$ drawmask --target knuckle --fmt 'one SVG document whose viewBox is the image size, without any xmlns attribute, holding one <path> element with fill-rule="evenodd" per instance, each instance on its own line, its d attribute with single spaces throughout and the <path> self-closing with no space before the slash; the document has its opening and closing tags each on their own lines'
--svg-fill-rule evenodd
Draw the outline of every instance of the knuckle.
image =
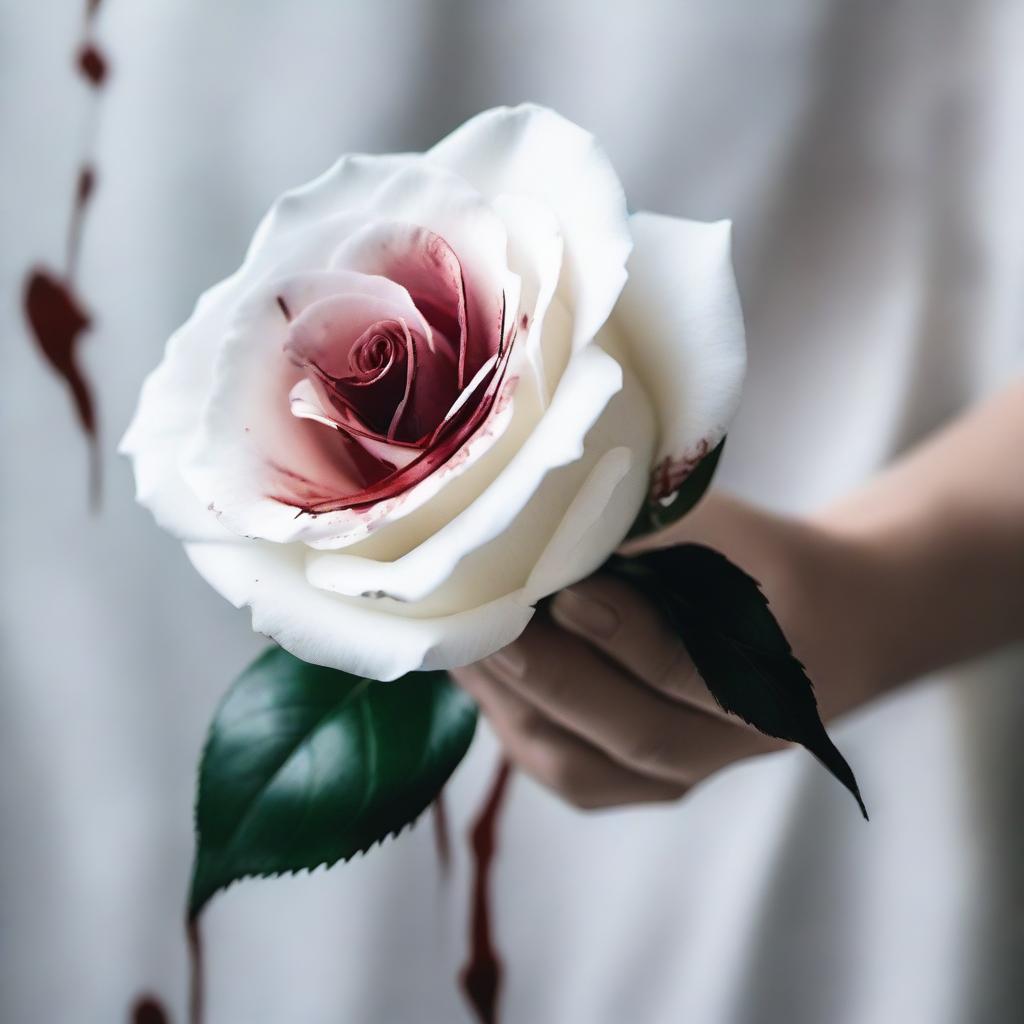
<svg viewBox="0 0 1024 1024">
<path fill-rule="evenodd" d="M 680 641 L 674 639 L 662 646 L 658 652 L 654 655 L 650 679 L 651 684 L 658 689 L 667 692 L 674 693 L 685 689 L 688 684 L 691 664 L 685 648 Z"/>
<path fill-rule="evenodd" d="M 548 749 L 540 759 L 537 771 L 545 784 L 571 805 L 582 810 L 590 809 L 600 804 L 588 773 L 569 752 Z"/>
<path fill-rule="evenodd" d="M 673 697 L 699 704 L 705 704 L 710 696 L 697 669 L 684 646 L 680 642 L 670 665 L 666 668 L 661 685 L 664 692 Z"/>
<path fill-rule="evenodd" d="M 519 743 L 532 741 L 535 736 L 541 728 L 541 720 L 539 714 L 531 707 L 524 703 L 515 702 L 501 708 L 499 714 L 488 714 L 497 730 L 509 740 Z"/>
<path fill-rule="evenodd" d="M 677 767 L 676 763 L 679 758 L 679 749 L 678 736 L 666 725 L 650 725 L 631 739 L 626 748 L 625 753 L 627 762 L 643 770 L 663 771 Z"/>
<path fill-rule="evenodd" d="M 541 736 L 544 726 L 543 719 L 535 710 L 527 706 L 517 707 L 512 716 L 512 727 L 516 734 L 528 741 L 535 741 Z"/>
<path fill-rule="evenodd" d="M 564 797 L 567 801 L 575 810 L 586 813 L 592 813 L 606 808 L 609 804 L 597 792 L 585 792 L 575 794 L 570 797 Z"/>
</svg>

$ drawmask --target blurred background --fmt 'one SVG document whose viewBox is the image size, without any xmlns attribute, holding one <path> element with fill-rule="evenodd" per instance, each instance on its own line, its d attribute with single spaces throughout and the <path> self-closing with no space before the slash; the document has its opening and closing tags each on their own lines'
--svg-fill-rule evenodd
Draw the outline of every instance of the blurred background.
<svg viewBox="0 0 1024 1024">
<path fill-rule="evenodd" d="M 181 918 L 192 847 L 193 770 L 215 702 L 264 641 L 192 571 L 178 545 L 134 504 L 130 466 L 115 453 L 143 379 L 201 291 L 236 268 L 258 219 L 277 194 L 320 173 L 342 152 L 421 150 L 482 108 L 529 99 L 552 106 L 603 140 L 634 208 L 735 222 L 736 266 L 748 324 L 750 375 L 720 479 L 746 499 L 797 513 L 844 493 L 921 436 L 1005 381 L 1024 356 L 1024 5 L 1009 2 L 582 0 L 495 2 L 196 0 L 0 0 L 0 433 L 0 1020 L 14 1024 L 127 1021 L 147 994 L 177 1023 L 186 1020 L 186 951 Z M 506 966 L 500 1019 L 533 1024 L 1008 1022 L 1020 1014 L 1024 857 L 1020 823 L 1021 653 L 1009 652 L 926 681 L 839 723 L 836 739 L 856 768 L 873 818 L 868 828 L 809 757 L 786 753 L 727 770 L 678 806 L 581 815 L 517 776 L 501 824 L 493 894 L 495 938 Z M 450 870 L 441 870 L 430 820 L 358 861 L 325 874 L 235 886 L 207 912 L 208 1022 L 444 1024 L 473 1020 L 454 979 L 466 956 L 471 868 L 466 833 L 490 781 L 496 745 L 485 727 L 449 787 Z"/>
</svg>

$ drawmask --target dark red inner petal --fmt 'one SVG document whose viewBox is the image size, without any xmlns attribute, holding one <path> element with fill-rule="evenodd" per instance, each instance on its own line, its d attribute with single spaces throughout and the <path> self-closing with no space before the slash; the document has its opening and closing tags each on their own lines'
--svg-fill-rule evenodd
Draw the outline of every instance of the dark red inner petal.
<svg viewBox="0 0 1024 1024">
<path fill-rule="evenodd" d="M 504 300 L 500 302 L 501 317 L 485 317 L 486 297 L 469 295 L 457 256 L 442 238 L 424 229 L 399 226 L 362 257 L 358 271 L 386 276 L 404 287 L 432 332 L 429 338 L 400 315 L 354 326 L 346 314 L 345 297 L 324 302 L 296 319 L 287 346 L 292 362 L 301 367 L 320 404 L 320 412 L 304 412 L 315 440 L 348 484 L 316 483 L 278 465 L 281 492 L 273 496 L 310 514 L 362 508 L 401 494 L 433 472 L 463 446 L 489 416 L 505 378 L 514 335 L 514 323 L 506 344 Z M 352 308 L 365 312 L 372 307 L 355 295 Z"/>
<path fill-rule="evenodd" d="M 349 374 L 337 377 L 319 364 L 311 361 L 308 367 L 332 407 L 342 415 L 351 413 L 361 421 L 368 430 L 378 435 L 413 442 L 416 437 L 400 437 L 398 433 L 415 369 L 415 350 L 408 328 L 399 321 L 380 321 L 367 329 L 351 349 L 349 356 Z"/>
</svg>

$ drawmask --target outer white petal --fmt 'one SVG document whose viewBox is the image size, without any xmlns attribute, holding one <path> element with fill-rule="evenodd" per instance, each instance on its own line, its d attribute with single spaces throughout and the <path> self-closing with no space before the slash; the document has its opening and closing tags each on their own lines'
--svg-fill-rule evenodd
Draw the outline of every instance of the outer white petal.
<svg viewBox="0 0 1024 1024">
<path fill-rule="evenodd" d="M 627 447 L 616 447 L 602 456 L 573 501 L 527 580 L 525 591 L 528 600 L 534 602 L 594 572 L 605 560 L 632 523 L 647 486 L 647 467 L 643 465 L 640 472 L 635 472 L 638 462 Z M 632 467 L 634 471 L 633 487 L 622 486 Z M 621 499 L 612 504 L 617 491 Z"/>
<path fill-rule="evenodd" d="M 420 154 L 392 154 L 380 155 L 348 154 L 340 158 L 332 167 L 316 178 L 281 195 L 261 221 L 250 243 L 243 267 L 254 271 L 265 266 L 267 261 L 275 262 L 282 248 L 291 248 L 297 233 L 304 233 L 306 229 L 326 224 L 340 215 L 362 213 L 373 194 L 390 178 L 420 161 Z"/>
<path fill-rule="evenodd" d="M 560 331 L 557 324 L 550 323 L 547 315 L 555 295 L 562 269 L 564 245 L 556 217 L 549 208 L 524 196 L 503 194 L 494 198 L 493 205 L 508 229 L 509 265 L 521 278 L 520 318 L 515 326 L 526 355 L 543 407 L 547 406 L 557 381 L 565 367 L 571 350 L 571 338 L 568 331 Z"/>
<path fill-rule="evenodd" d="M 629 278 L 611 319 L 619 334 L 625 336 L 630 361 L 653 401 L 660 431 L 655 463 L 668 459 L 674 467 L 691 467 L 722 439 L 738 406 L 746 362 L 746 354 L 742 314 L 730 258 L 730 223 L 701 223 L 647 213 L 637 213 L 631 219 L 635 247 L 629 262 Z"/>
<path fill-rule="evenodd" d="M 212 375 L 212 364 L 216 354 L 217 325 L 225 324 L 232 299 L 237 290 L 237 274 L 202 294 L 190 320 L 169 339 L 164 360 L 145 380 L 135 415 L 119 446 L 119 451 L 132 457 L 136 484 L 136 500 L 151 511 L 160 526 L 183 539 L 200 540 L 226 539 L 232 537 L 184 481 L 179 466 L 181 450 L 199 420 Z"/>
<path fill-rule="evenodd" d="M 590 133 L 547 108 L 526 104 L 513 108 L 495 108 L 469 120 L 425 154 L 428 160 L 456 171 L 491 201 L 503 193 L 526 196 L 547 205 L 557 216 L 565 240 L 569 287 L 574 316 L 574 345 L 589 341 L 608 317 L 625 280 L 625 266 L 631 244 L 626 201 L 620 181 L 602 148 Z"/>
<path fill-rule="evenodd" d="M 185 545 L 194 566 L 212 586 L 236 606 L 251 606 L 253 629 L 268 636 L 302 660 L 386 681 L 415 670 L 458 667 L 494 652 L 519 636 L 534 612 L 515 594 L 456 615 L 428 618 L 403 618 L 372 607 L 367 602 L 342 598 L 310 586 L 304 577 L 301 548 L 253 542 L 245 544 L 202 543 Z"/>
</svg>

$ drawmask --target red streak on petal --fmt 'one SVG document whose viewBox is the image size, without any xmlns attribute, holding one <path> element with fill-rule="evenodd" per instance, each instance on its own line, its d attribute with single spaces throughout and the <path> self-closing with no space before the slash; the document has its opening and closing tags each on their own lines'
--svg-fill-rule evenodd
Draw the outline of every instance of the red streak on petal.
<svg viewBox="0 0 1024 1024">
<path fill-rule="evenodd" d="M 649 496 L 650 500 L 655 501 L 668 497 L 676 492 L 697 466 L 709 454 L 710 444 L 706 438 L 700 441 L 693 451 L 679 458 L 666 457 L 653 469 Z"/>
<path fill-rule="evenodd" d="M 501 392 L 516 336 L 513 331 L 492 371 L 477 382 L 473 393 L 454 415 L 440 424 L 427 443 L 421 455 L 403 467 L 356 493 L 337 497 L 326 497 L 300 507 L 300 513 L 317 514 L 348 509 L 360 510 L 400 495 L 422 481 L 455 456 L 489 417 Z M 295 500 L 275 495 L 270 496 L 287 504 L 295 504 Z"/>
<path fill-rule="evenodd" d="M 502 980 L 502 963 L 495 950 L 491 931 L 490 888 L 491 873 L 496 847 L 496 827 L 498 815 L 504 800 L 510 775 L 510 765 L 503 760 L 499 765 L 491 790 L 471 833 L 472 849 L 476 861 L 470 924 L 471 939 L 470 944 L 471 956 L 459 975 L 460 983 L 481 1024 L 494 1024 L 497 1020 L 497 1002 Z"/>
<path fill-rule="evenodd" d="M 402 469 L 357 493 L 340 498 L 328 499 L 307 506 L 303 511 L 314 514 L 347 509 L 363 509 L 400 495 L 422 481 L 452 458 L 486 420 L 494 405 L 497 395 L 496 389 L 485 396 L 474 408 L 471 402 L 463 407 L 468 416 L 461 413 L 441 426 L 424 452 Z M 497 386 L 500 386 L 508 360 L 502 363 L 502 377 L 497 378 Z"/>
</svg>

